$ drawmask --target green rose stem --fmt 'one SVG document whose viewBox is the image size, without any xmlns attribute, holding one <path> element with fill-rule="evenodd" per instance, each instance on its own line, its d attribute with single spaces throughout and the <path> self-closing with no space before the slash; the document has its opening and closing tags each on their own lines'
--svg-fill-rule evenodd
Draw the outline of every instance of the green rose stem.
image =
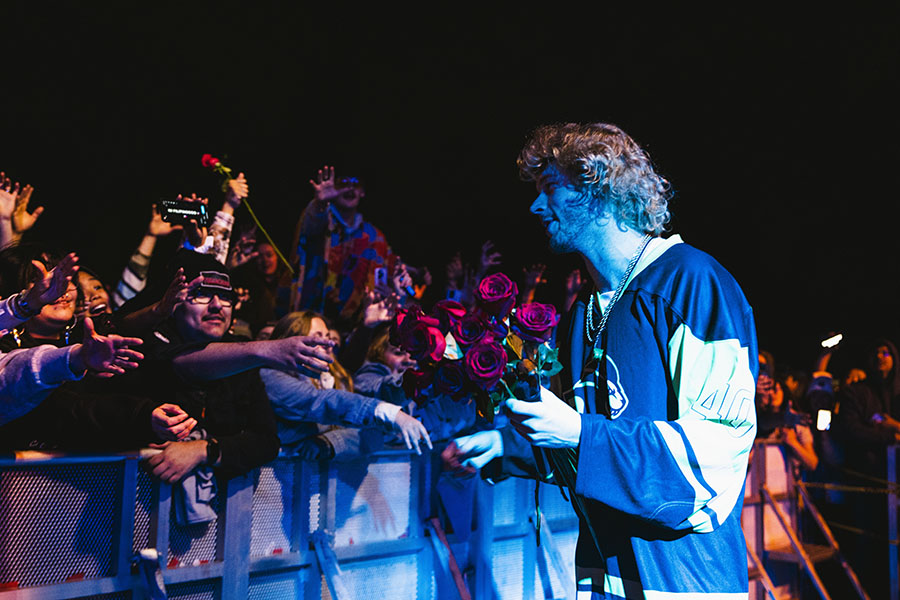
<svg viewBox="0 0 900 600">
<path fill-rule="evenodd" d="M 294 270 L 290 264 L 286 259 L 256 215 L 249 203 L 249 199 L 245 197 L 241 201 L 246 208 L 257 227 L 263 234 L 268 242 L 272 247 L 278 257 L 284 264 L 292 275 L 294 275 Z M 213 165 L 213 169 L 217 172 L 225 176 L 226 181 L 222 188 L 227 188 L 227 181 L 232 180 L 231 173 L 232 169 L 224 165 L 219 161 Z"/>
</svg>

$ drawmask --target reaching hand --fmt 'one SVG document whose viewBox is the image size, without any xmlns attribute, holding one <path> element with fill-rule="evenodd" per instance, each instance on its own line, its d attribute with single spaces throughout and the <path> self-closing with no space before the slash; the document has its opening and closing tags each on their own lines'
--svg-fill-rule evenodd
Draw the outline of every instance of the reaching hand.
<svg viewBox="0 0 900 600">
<path fill-rule="evenodd" d="M 528 402 L 516 399 L 508 399 L 505 403 L 513 427 L 532 444 L 541 447 L 558 448 L 577 447 L 580 441 L 582 416 L 548 389 L 540 387 L 540 400 L 536 402 Z"/>
<path fill-rule="evenodd" d="M 446 273 L 448 284 L 455 289 L 461 288 L 463 283 L 463 279 L 465 275 L 465 271 L 460 252 L 456 252 L 446 267 Z"/>
<path fill-rule="evenodd" d="M 536 289 L 538 285 L 546 283 L 546 280 L 542 277 L 546 269 L 546 265 L 540 263 L 536 263 L 527 268 L 523 268 L 523 272 L 524 276 L 522 290 L 532 290 Z"/>
<path fill-rule="evenodd" d="M 254 250 L 256 242 L 256 226 L 240 234 L 237 241 L 232 244 L 226 263 L 229 269 L 235 269 L 249 262 L 258 255 L 258 251 Z"/>
<path fill-rule="evenodd" d="M 276 340 L 269 340 L 259 343 L 266 344 L 267 365 L 275 368 L 298 371 L 311 377 L 317 378 L 319 374 L 328 370 L 328 365 L 334 361 L 329 350 L 334 345 L 333 341 L 324 338 L 311 336 L 293 336 Z"/>
<path fill-rule="evenodd" d="M 397 263 L 392 280 L 393 288 L 393 292 L 402 298 L 406 295 L 406 289 L 412 287 L 413 283 L 412 279 L 405 264 L 400 261 L 398 256 Z"/>
<path fill-rule="evenodd" d="M 225 199 L 226 203 L 233 208 L 237 208 L 243 199 L 248 197 L 249 193 L 249 188 L 248 183 L 243 173 L 239 173 L 238 178 L 228 180 L 228 188 Z"/>
<path fill-rule="evenodd" d="M 310 179 L 310 183 L 313 187 L 315 200 L 321 203 L 329 202 L 341 193 L 335 186 L 334 168 L 326 165 L 318 171 L 317 176 L 315 180 Z"/>
<path fill-rule="evenodd" d="M 147 464 L 153 475 L 167 483 L 173 483 L 178 482 L 206 460 L 206 447 L 207 443 L 204 439 L 195 441 L 179 442 L 168 441 L 162 444 L 150 444 L 151 448 L 162 449 L 162 452 L 151 457 L 147 460 Z"/>
<path fill-rule="evenodd" d="M 84 320 L 84 337 L 80 346 L 73 351 L 70 357 L 70 366 L 74 372 L 87 370 L 94 371 L 96 376 L 105 378 L 125 373 L 126 369 L 132 369 L 138 367 L 138 361 L 144 358 L 143 354 L 131 348 L 142 345 L 143 341 L 139 338 L 118 336 L 114 334 L 103 336 L 96 333 L 91 318 L 87 317 Z"/>
<path fill-rule="evenodd" d="M 576 296 L 581 289 L 583 284 L 583 280 L 581 272 L 579 269 L 575 269 L 566 277 L 565 288 L 566 294 L 570 296 Z"/>
<path fill-rule="evenodd" d="M 394 310 L 392 304 L 385 298 L 377 299 L 379 296 L 373 291 L 367 288 L 364 302 L 363 317 L 363 325 L 368 328 L 374 328 L 380 324 L 391 320 L 394 316 Z"/>
<path fill-rule="evenodd" d="M 78 271 L 78 259 L 75 253 L 69 253 L 59 262 L 55 268 L 48 272 L 42 262 L 35 260 L 31 263 L 38 271 L 38 275 L 34 283 L 25 294 L 25 302 L 34 310 L 39 310 L 44 306 L 57 300 L 67 292 L 69 283 Z"/>
<path fill-rule="evenodd" d="M 174 231 L 179 231 L 183 229 L 182 224 L 173 224 L 163 220 L 156 204 L 153 204 L 151 218 L 147 231 L 147 235 L 154 237 L 162 237 L 167 236 Z"/>
<path fill-rule="evenodd" d="M 186 281 L 183 268 L 179 268 L 166 290 L 163 296 L 156 304 L 153 309 L 159 319 L 162 320 L 169 317 L 173 314 L 175 309 L 181 302 L 185 301 L 189 292 L 199 286 L 202 282 L 202 274 L 189 283 Z"/>
<path fill-rule="evenodd" d="M 28 206 L 34 188 L 30 185 L 26 185 L 20 192 L 16 201 L 12 222 L 14 232 L 19 235 L 32 228 L 35 223 L 44 211 L 44 206 L 39 206 L 31 213 L 28 212 Z"/>
<path fill-rule="evenodd" d="M 502 259 L 502 255 L 498 252 L 494 252 L 494 245 L 491 240 L 487 240 L 482 246 L 481 251 L 478 274 L 480 278 L 492 267 L 501 265 Z"/>
<path fill-rule="evenodd" d="M 17 201 L 20 190 L 20 186 L 18 182 L 14 183 L 2 172 L 0 172 L 0 218 L 10 220 L 13 218 L 16 208 Z"/>
<path fill-rule="evenodd" d="M 197 424 L 197 420 L 193 418 L 178 405 L 166 403 L 159 406 L 152 411 L 151 416 L 151 427 L 153 431 L 159 439 L 167 441 L 178 441 L 183 439 L 188 436 Z"/>
<path fill-rule="evenodd" d="M 449 445 L 441 455 L 446 469 L 457 475 L 473 474 L 495 458 L 503 455 L 503 443 L 501 433 L 496 430 L 479 431 L 471 435 L 458 438 Z"/>
<path fill-rule="evenodd" d="M 430 450 L 433 446 L 426 428 L 415 418 L 401 411 L 398 411 L 391 423 L 392 427 L 399 435 L 409 449 L 415 449 L 416 453 L 421 455 L 420 440 L 424 440 Z"/>
</svg>

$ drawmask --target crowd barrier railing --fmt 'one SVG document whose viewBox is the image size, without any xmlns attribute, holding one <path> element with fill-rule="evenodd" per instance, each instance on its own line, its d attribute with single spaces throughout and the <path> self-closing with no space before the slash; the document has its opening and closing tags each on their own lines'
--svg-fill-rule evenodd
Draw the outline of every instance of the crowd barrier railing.
<svg viewBox="0 0 900 600">
<path fill-rule="evenodd" d="M 574 550 L 578 520 L 556 487 L 541 485 L 541 547 L 536 546 L 533 481 L 512 478 L 491 487 L 476 477 L 461 485 L 441 476 L 438 448 L 419 457 L 406 451 L 383 451 L 356 461 L 312 463 L 284 457 L 220 486 L 213 505 L 218 518 L 206 524 L 178 525 L 172 498 L 181 491 L 155 480 L 141 466 L 141 454 L 82 456 L 27 452 L 0 459 L 0 600 L 93 598 L 105 600 L 139 600 L 150 595 L 136 557 L 141 550 L 154 549 L 159 555 L 160 573 L 168 598 L 180 600 L 284 599 L 462 598 L 467 591 L 475 598 L 574 598 Z"/>
</svg>

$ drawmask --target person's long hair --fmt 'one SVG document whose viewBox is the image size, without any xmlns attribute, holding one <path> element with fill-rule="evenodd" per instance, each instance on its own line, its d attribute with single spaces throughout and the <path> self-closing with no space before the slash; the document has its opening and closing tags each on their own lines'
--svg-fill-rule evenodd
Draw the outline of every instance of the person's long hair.
<svg viewBox="0 0 900 600">
<path fill-rule="evenodd" d="M 309 335 L 313 319 L 320 319 L 327 324 L 325 318 L 320 314 L 310 310 L 291 312 L 279 320 L 275 325 L 270 339 L 274 340 L 299 335 Z M 352 378 L 345 368 L 336 359 L 329 367 L 329 371 L 335 380 L 335 389 L 340 389 L 352 392 L 353 388 Z M 316 387 L 320 387 L 319 379 L 311 379 Z"/>
</svg>

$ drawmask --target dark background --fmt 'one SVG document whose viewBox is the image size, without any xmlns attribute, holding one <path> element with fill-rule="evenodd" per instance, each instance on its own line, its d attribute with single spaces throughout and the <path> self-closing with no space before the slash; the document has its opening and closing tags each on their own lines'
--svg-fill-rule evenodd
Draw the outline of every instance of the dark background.
<svg viewBox="0 0 900 600">
<path fill-rule="evenodd" d="M 485 238 L 494 240 L 511 275 L 533 261 L 550 264 L 544 298 L 555 298 L 575 260 L 550 256 L 539 222 L 527 213 L 535 189 L 518 180 L 514 159 L 531 128 L 548 122 L 601 120 L 619 124 L 645 148 L 675 188 L 674 228 L 688 242 L 714 255 L 740 282 L 756 313 L 761 347 L 771 349 L 780 361 L 810 367 L 819 339 L 830 330 L 844 331 L 850 351 L 877 333 L 900 339 L 897 317 L 897 126 L 898 22 L 896 5 L 869 11 L 844 5 L 834 12 L 770 11 L 746 4 L 706 12 L 593 4 L 591 11 L 552 3 L 541 8 L 436 6 L 402 11 L 333 7 L 210 4 L 127 6 L 123 3 L 5 4 L 0 22 L 3 68 L 1 169 L 36 188 L 33 201 L 47 209 L 31 236 L 74 249 L 112 284 L 144 231 L 152 201 L 195 190 L 218 204 L 217 180 L 200 166 L 199 156 L 208 151 L 249 176 L 255 210 L 284 248 L 311 193 L 308 180 L 322 164 L 337 165 L 338 175 L 359 175 L 367 183 L 363 211 L 408 263 L 429 265 L 439 286 L 447 259 L 459 248 L 472 261 Z"/>
</svg>

